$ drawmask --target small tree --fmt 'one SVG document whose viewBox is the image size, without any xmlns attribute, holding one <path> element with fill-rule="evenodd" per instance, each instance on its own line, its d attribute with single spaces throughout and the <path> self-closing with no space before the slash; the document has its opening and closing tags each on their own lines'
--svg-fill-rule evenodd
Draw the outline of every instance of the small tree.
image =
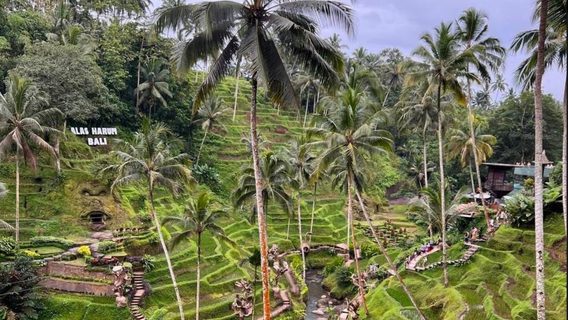
<svg viewBox="0 0 568 320">
<path fill-rule="evenodd" d="M 59 133 L 54 126 L 64 118 L 60 110 L 54 108 L 50 108 L 35 112 L 34 107 L 41 101 L 40 97 L 31 90 L 31 84 L 27 81 L 13 74 L 7 84 L 7 91 L 4 95 L 0 94 L 0 159 L 4 157 L 10 152 L 14 152 L 15 156 L 14 160 L 16 164 L 16 197 L 15 238 L 17 243 L 19 240 L 19 228 L 20 210 L 19 206 L 20 184 L 20 161 L 22 160 L 35 170 L 37 166 L 37 157 L 32 146 L 36 146 L 56 157 L 57 153 L 54 147 L 49 144 L 43 137 L 47 134 Z"/>
<path fill-rule="evenodd" d="M 37 319 L 40 308 L 38 292 L 39 288 L 38 284 L 40 280 L 31 258 L 26 256 L 17 256 L 13 264 L 8 264 L 0 266 L 0 305 L 7 309 L 8 319 L 13 318 L 19 319 L 26 318 Z"/>
</svg>

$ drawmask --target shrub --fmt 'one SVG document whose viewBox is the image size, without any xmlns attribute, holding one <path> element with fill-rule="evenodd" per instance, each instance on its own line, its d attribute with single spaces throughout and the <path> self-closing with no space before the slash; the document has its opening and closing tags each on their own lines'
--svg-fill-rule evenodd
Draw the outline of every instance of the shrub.
<svg viewBox="0 0 568 320">
<path fill-rule="evenodd" d="M 207 185 L 212 191 L 217 192 L 219 191 L 221 182 L 220 181 L 219 175 L 216 169 L 206 164 L 198 164 L 193 166 L 192 170 L 192 174 L 199 183 Z"/>
<path fill-rule="evenodd" d="M 66 239 L 49 236 L 38 236 L 30 239 L 30 243 L 35 247 L 44 246 L 53 246 L 58 247 L 63 249 L 67 249 L 73 246 L 74 242 Z"/>
<path fill-rule="evenodd" d="M 21 253 L 26 256 L 30 258 L 35 259 L 40 257 L 40 254 L 36 252 L 29 250 L 25 249 L 27 250 L 22 250 Z"/>
<path fill-rule="evenodd" d="M 511 216 L 511 221 L 513 225 L 518 226 L 525 225 L 534 221 L 534 199 L 519 193 L 514 196 L 506 201 L 504 205 L 505 209 Z"/>
<path fill-rule="evenodd" d="M 10 237 L 0 237 L 0 255 L 9 256 L 11 256 L 15 254 L 16 243 L 14 239 Z"/>
<path fill-rule="evenodd" d="M 342 288 L 346 288 L 350 286 L 352 286 L 352 279 L 351 281 L 352 272 L 349 268 L 342 266 L 336 268 L 335 272 L 336 276 L 336 283 L 338 287 Z"/>
<path fill-rule="evenodd" d="M 89 246 L 84 245 L 80 247 L 79 247 L 77 251 L 78 254 L 85 257 L 91 256 L 92 254 Z"/>
<path fill-rule="evenodd" d="M 145 272 L 148 273 L 155 269 L 155 259 L 153 256 L 149 255 L 144 255 L 143 263 L 144 269 Z"/>
<path fill-rule="evenodd" d="M 323 271 L 323 275 L 326 276 L 331 274 L 331 273 L 335 272 L 336 268 L 343 266 L 344 260 L 342 257 L 336 256 L 324 267 Z"/>
<path fill-rule="evenodd" d="M 101 253 L 108 253 L 113 251 L 117 249 L 117 245 L 114 241 L 110 240 L 106 240 L 104 241 L 103 241 L 98 244 L 97 251 Z"/>
</svg>

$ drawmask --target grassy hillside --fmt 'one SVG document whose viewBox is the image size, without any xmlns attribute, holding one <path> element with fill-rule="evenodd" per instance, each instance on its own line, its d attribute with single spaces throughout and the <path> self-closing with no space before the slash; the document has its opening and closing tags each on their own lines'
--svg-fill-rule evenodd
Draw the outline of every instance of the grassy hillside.
<svg viewBox="0 0 568 320">
<path fill-rule="evenodd" d="M 442 282 L 442 269 L 436 269 L 420 273 L 410 272 L 403 272 L 405 280 L 429 319 L 536 319 L 536 313 L 534 309 L 534 231 L 504 227 L 499 229 L 494 238 L 482 245 L 481 249 L 472 259 L 471 263 L 461 266 L 450 266 L 448 270 L 451 288 L 444 288 Z M 566 319 L 566 240 L 563 236 L 563 224 L 561 214 L 546 220 L 545 235 L 547 253 L 546 266 L 546 300 L 549 319 Z M 395 279 L 389 278 L 368 294 L 368 298 L 371 314 L 367 319 L 407 319 L 403 316 L 412 317 L 411 305 Z"/>
</svg>

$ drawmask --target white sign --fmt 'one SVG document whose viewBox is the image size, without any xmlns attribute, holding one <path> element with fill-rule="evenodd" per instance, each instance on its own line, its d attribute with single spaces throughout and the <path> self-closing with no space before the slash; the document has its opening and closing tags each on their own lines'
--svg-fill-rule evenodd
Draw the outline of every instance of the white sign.
<svg viewBox="0 0 568 320">
<path fill-rule="evenodd" d="M 71 127 L 70 129 L 72 133 L 78 136 L 102 136 L 100 137 L 87 137 L 87 144 L 90 146 L 96 146 L 107 145 L 108 143 L 106 136 L 112 136 L 117 135 L 117 129 L 115 128 L 91 127 L 92 128 L 84 127 Z"/>
</svg>

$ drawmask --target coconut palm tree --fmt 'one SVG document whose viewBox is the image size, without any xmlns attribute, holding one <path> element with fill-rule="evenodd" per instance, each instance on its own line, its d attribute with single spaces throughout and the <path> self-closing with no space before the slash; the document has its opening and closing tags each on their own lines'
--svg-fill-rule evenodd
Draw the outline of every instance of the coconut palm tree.
<svg viewBox="0 0 568 320">
<path fill-rule="evenodd" d="M 201 142 L 197 157 L 195 163 L 196 166 L 199 162 L 199 161 L 203 146 L 208 133 L 216 127 L 220 127 L 225 130 L 224 124 L 220 123 L 220 117 L 229 109 L 224 106 L 224 101 L 220 98 L 212 96 L 200 107 L 197 114 L 197 118 L 194 123 L 200 124 L 204 132 L 203 138 Z"/>
<path fill-rule="evenodd" d="M 305 278 L 306 267 L 305 254 L 303 248 L 303 239 L 301 213 L 301 193 L 303 189 L 305 189 L 309 182 L 309 180 L 314 169 L 315 156 L 310 151 L 309 145 L 305 144 L 302 144 L 302 140 L 293 140 L 289 149 L 283 149 L 284 159 L 289 163 L 289 173 L 293 176 L 292 183 L 297 193 L 297 212 L 298 226 L 299 244 L 302 260 L 302 275 L 304 280 Z"/>
<path fill-rule="evenodd" d="M 565 72 L 565 82 L 563 108 L 563 146 L 562 161 L 563 165 L 562 186 L 562 198 L 565 228 L 565 233 L 568 233 L 567 229 L 568 215 L 568 69 L 566 66 L 568 59 L 568 2 L 565 0 L 549 0 L 547 21 L 547 28 L 545 32 L 545 46 L 544 61 L 545 69 L 552 69 L 556 67 Z M 529 90 L 533 87 L 536 76 L 536 69 L 538 50 L 539 30 L 531 30 L 520 33 L 516 36 L 511 46 L 512 51 L 526 51 L 530 55 L 521 63 L 516 72 L 517 79 L 523 86 L 525 90 Z M 532 17 L 535 22 L 539 20 L 540 16 L 540 0 Z"/>
<path fill-rule="evenodd" d="M 409 67 L 408 63 L 400 62 L 401 63 L 389 65 L 386 74 L 386 80 L 388 87 L 382 103 L 382 107 L 384 108 L 388 99 L 390 93 L 393 88 L 402 85 L 406 72 L 408 72 L 408 67 Z"/>
<path fill-rule="evenodd" d="M 63 114 L 58 108 L 41 109 L 41 104 L 44 102 L 39 95 L 35 94 L 30 82 L 16 75 L 12 75 L 7 85 L 7 90 L 5 94 L 0 94 L 0 160 L 12 152 L 16 153 L 14 159 L 16 166 L 16 186 L 15 195 L 16 199 L 15 210 L 15 241 L 19 242 L 20 199 L 20 164 L 22 160 L 35 171 L 37 164 L 37 157 L 33 145 L 41 150 L 46 151 L 52 156 L 57 158 L 58 152 L 43 138 L 60 132 L 54 127 L 63 121 Z"/>
<path fill-rule="evenodd" d="M 471 135 L 459 129 L 453 129 L 449 132 L 450 136 L 446 146 L 448 159 L 454 159 L 458 158 L 462 168 L 469 166 L 470 175 L 472 187 L 472 192 L 475 192 L 475 184 L 473 177 L 471 159 L 473 159 L 480 162 L 475 164 L 478 166 L 492 156 L 493 152 L 492 146 L 497 142 L 494 136 L 486 134 L 482 134 L 479 124 L 474 131 L 474 139 L 472 139 Z M 471 153 L 476 152 L 475 156 Z"/>
<path fill-rule="evenodd" d="M 139 84 L 136 89 L 137 97 L 139 96 L 137 108 L 143 103 L 147 104 L 148 115 L 151 117 L 152 109 L 156 107 L 157 102 L 163 106 L 168 106 L 164 96 L 168 97 L 172 97 L 172 94 L 169 89 L 169 85 L 167 81 L 169 74 L 169 70 L 163 67 L 163 64 L 160 60 L 152 59 L 141 69 L 142 75 L 145 80 L 143 83 Z"/>
<path fill-rule="evenodd" d="M 219 224 L 219 220 L 226 214 L 226 211 L 214 208 L 214 200 L 208 193 L 202 192 L 195 198 L 189 198 L 182 216 L 168 216 L 163 219 L 163 225 L 172 224 L 177 226 L 179 231 L 173 235 L 171 243 L 172 248 L 178 245 L 184 240 L 188 239 L 194 236 L 196 237 L 197 253 L 197 264 L 196 295 L 196 320 L 199 320 L 200 300 L 200 271 L 202 235 L 206 232 L 211 233 L 214 237 L 229 243 L 233 244 L 233 241 L 228 238 Z"/>
<path fill-rule="evenodd" d="M 416 49 L 413 54 L 421 60 L 416 63 L 417 69 L 409 74 L 408 80 L 411 85 L 422 81 L 427 84 L 426 95 L 435 94 L 438 113 L 437 129 L 439 156 L 440 186 L 442 217 L 445 217 L 445 183 L 443 140 L 443 125 L 442 100 L 444 96 L 451 95 L 463 106 L 466 102 L 466 97 L 460 81 L 464 80 L 478 82 L 478 77 L 468 70 L 468 65 L 476 58 L 472 49 L 463 49 L 461 45 L 461 34 L 454 31 L 451 24 L 442 23 L 435 31 L 434 35 L 426 34 L 420 37 L 425 44 Z M 447 266 L 447 248 L 443 244 L 442 257 L 444 285 L 448 287 Z M 442 228 L 442 244 L 446 241 L 445 228 Z"/>
<path fill-rule="evenodd" d="M 287 187 L 290 182 L 287 163 L 271 152 L 267 150 L 262 156 L 260 160 L 260 169 L 262 176 L 262 185 L 261 194 L 263 202 L 263 211 L 267 213 L 268 204 L 271 200 L 276 202 L 288 216 L 288 236 L 292 210 L 292 198 L 288 192 Z M 256 189 L 254 168 L 251 165 L 242 169 L 238 185 L 232 196 L 234 206 L 238 207 L 251 200 L 257 201 L 258 194 Z M 257 210 L 256 206 L 250 220 L 254 222 L 255 214 Z"/>
<path fill-rule="evenodd" d="M 219 83 L 228 74 L 232 60 L 240 57 L 250 65 L 251 96 L 250 131 L 252 146 L 252 156 L 256 187 L 256 202 L 258 219 L 260 248 L 262 260 L 263 304 L 263 312 L 266 320 L 270 320 L 270 295 L 267 234 L 262 195 L 262 180 L 257 142 L 257 92 L 259 80 L 266 86 L 269 97 L 277 106 L 297 107 L 299 103 L 294 91 L 281 54 L 295 60 L 297 64 L 312 73 L 317 74 L 324 85 L 331 88 L 335 87 L 340 82 L 336 71 L 341 70 L 343 61 L 340 52 L 327 41 L 318 36 L 318 22 L 328 22 L 332 25 L 341 27 L 351 34 L 353 17 L 351 8 L 341 2 L 328 0 L 295 0 L 274 2 L 269 0 L 243 1 L 202 2 L 197 4 L 181 5 L 161 12 L 156 22 L 158 29 L 176 28 L 180 21 L 189 20 L 196 21 L 198 31 L 191 40 L 178 44 L 173 55 L 179 69 L 186 70 L 199 60 L 203 60 L 210 56 L 215 56 L 207 77 L 198 90 L 195 101 L 194 112 L 204 99 Z"/>
<path fill-rule="evenodd" d="M 412 203 L 411 209 L 411 213 L 418 216 L 420 220 L 429 221 L 432 233 L 436 233 L 441 234 L 443 226 L 442 225 L 442 220 L 446 221 L 445 222 L 445 227 L 451 226 L 457 219 L 459 215 L 458 215 L 457 209 L 466 194 L 466 190 L 463 188 L 455 195 L 453 199 L 446 197 L 446 200 L 444 218 L 442 219 L 441 205 L 441 195 L 439 189 L 431 187 L 421 189 L 421 197 Z M 447 188 L 445 192 L 449 193 L 449 188 Z"/>
<path fill-rule="evenodd" d="M 168 249 L 162 231 L 160 221 L 155 210 L 154 192 L 158 186 L 165 188 L 174 195 L 178 195 L 187 183 L 192 182 L 191 171 L 183 164 L 188 158 L 187 154 L 174 155 L 166 141 L 169 132 L 167 128 L 161 124 L 151 124 L 148 119 L 144 119 L 140 131 L 136 133 L 134 139 L 131 143 L 123 141 L 123 151 L 114 151 L 113 154 L 119 159 L 120 163 L 106 167 L 102 171 L 113 171 L 117 174 L 111 188 L 114 192 L 118 186 L 137 182 L 145 184 L 148 194 L 149 210 L 163 250 L 175 293 L 181 319 L 184 319 L 183 305 Z"/>
<path fill-rule="evenodd" d="M 364 186 L 364 170 L 371 163 L 370 155 L 383 154 L 392 150 L 392 141 L 389 133 L 382 130 L 377 130 L 375 125 L 374 112 L 365 106 L 364 99 L 364 93 L 357 87 L 347 87 L 335 103 L 330 104 L 330 110 L 318 118 L 318 125 L 314 128 L 308 130 L 310 134 L 321 140 L 311 143 L 311 145 L 322 147 L 324 151 L 319 157 L 316 173 L 326 170 L 328 175 L 333 177 L 332 185 L 339 186 L 347 195 L 347 217 L 348 243 L 355 240 L 354 235 L 350 237 L 349 233 L 354 234 L 352 214 L 352 203 L 356 196 L 381 252 L 385 257 L 390 268 L 394 273 L 416 310 L 421 315 L 421 319 L 425 319 L 415 301 L 385 250 L 375 231 L 360 194 Z M 361 281 L 359 270 L 357 272 L 359 281 Z M 360 291 L 361 296 L 364 300 L 364 293 Z M 358 264 L 357 259 L 355 259 L 357 270 Z"/>
<path fill-rule="evenodd" d="M 548 11 L 548 0 L 540 0 L 540 20 L 538 32 L 538 39 L 534 87 L 535 109 L 535 179 L 534 183 L 535 201 L 535 238 L 536 282 L 536 299 L 537 319 L 542 320 L 546 318 L 545 295 L 544 256 L 545 255 L 544 244 L 543 215 L 543 126 L 542 87 L 542 80 L 545 69 L 546 40 Z"/>
<path fill-rule="evenodd" d="M 412 126 L 414 130 L 420 132 L 422 136 L 422 159 L 424 182 L 424 187 L 428 187 L 428 170 L 427 147 L 429 134 L 434 131 L 434 130 L 438 116 L 438 111 L 434 102 L 431 96 L 426 96 L 414 89 L 408 103 L 407 101 L 405 92 L 403 93 L 403 97 L 399 103 L 402 106 L 400 119 L 401 127 L 406 128 Z M 418 98 L 418 102 L 411 101 Z"/>
<path fill-rule="evenodd" d="M 488 19 L 485 14 L 475 9 L 471 8 L 464 11 L 458 21 L 457 25 L 457 29 L 466 50 L 472 52 L 472 58 L 469 64 L 467 65 L 468 69 L 474 69 L 486 82 L 490 82 L 489 70 L 497 71 L 502 64 L 507 50 L 501 46 L 500 42 L 497 38 L 487 37 L 488 27 Z M 472 149 L 478 188 L 482 192 L 481 176 L 479 166 L 483 161 L 477 158 L 478 153 L 473 151 L 474 146 L 477 146 L 474 125 L 474 116 L 472 105 L 472 97 L 471 80 L 467 79 L 467 92 L 468 122 L 470 138 L 472 142 L 469 145 Z M 487 226 L 490 227 L 490 219 L 485 203 L 485 199 L 481 196 L 482 203 Z M 474 187 L 471 192 L 476 192 Z"/>
</svg>

